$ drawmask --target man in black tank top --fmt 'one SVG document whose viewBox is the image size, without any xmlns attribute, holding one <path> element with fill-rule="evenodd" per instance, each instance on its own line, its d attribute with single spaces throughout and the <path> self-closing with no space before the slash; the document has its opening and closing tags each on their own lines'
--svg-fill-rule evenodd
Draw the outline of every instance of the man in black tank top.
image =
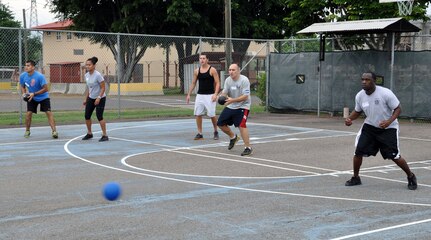
<svg viewBox="0 0 431 240">
<path fill-rule="evenodd" d="M 217 118 L 215 114 L 217 96 L 219 92 L 220 88 L 220 81 L 219 76 L 216 69 L 212 67 L 208 64 L 208 57 L 204 54 L 199 55 L 200 68 L 195 69 L 192 82 L 186 98 L 187 105 L 190 100 L 190 96 L 195 87 L 197 82 L 199 81 L 199 85 L 198 90 L 196 97 L 194 110 L 194 114 L 196 117 L 196 121 L 198 132 L 194 139 L 197 140 L 203 140 L 202 122 L 202 118 L 205 114 L 210 117 L 213 125 L 214 130 L 214 134 L 213 138 L 218 141 L 219 137 L 217 130 Z"/>
</svg>

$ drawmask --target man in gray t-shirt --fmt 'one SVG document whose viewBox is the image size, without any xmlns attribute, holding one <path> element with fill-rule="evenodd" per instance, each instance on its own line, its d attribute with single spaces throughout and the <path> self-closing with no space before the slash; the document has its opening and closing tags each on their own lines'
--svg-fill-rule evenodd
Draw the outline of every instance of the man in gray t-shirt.
<svg viewBox="0 0 431 240">
<path fill-rule="evenodd" d="M 405 159 L 400 155 L 399 146 L 399 125 L 397 119 L 401 112 L 401 107 L 399 101 L 392 91 L 384 87 L 376 86 L 376 75 L 371 72 L 367 72 L 362 75 L 362 89 L 356 96 L 355 101 L 355 109 L 345 121 L 346 126 L 352 125 L 352 121 L 358 118 L 362 112 L 366 115 L 365 121 L 356 138 L 356 147 L 355 154 L 353 158 L 353 177 L 344 184 L 347 186 L 361 185 L 361 181 L 359 174 L 360 167 L 362 163 L 363 157 L 375 156 L 379 150 L 384 159 L 390 159 L 396 163 L 407 175 L 408 183 L 408 189 L 413 190 L 417 189 L 417 182 L 416 177 L 411 171 Z"/>
<path fill-rule="evenodd" d="M 222 131 L 230 137 L 230 143 L 227 149 L 231 150 L 240 139 L 237 135 L 233 133 L 229 126 L 233 125 L 239 128 L 245 147 L 244 151 L 240 155 L 245 156 L 251 155 L 253 151 L 250 145 L 248 129 L 246 125 L 251 103 L 250 92 L 250 83 L 248 78 L 240 74 L 240 68 L 238 64 L 235 63 L 230 65 L 229 70 L 229 76 L 225 81 L 223 90 L 221 96 L 228 97 L 224 105 L 226 106 L 223 110 L 218 119 L 217 124 Z"/>
</svg>

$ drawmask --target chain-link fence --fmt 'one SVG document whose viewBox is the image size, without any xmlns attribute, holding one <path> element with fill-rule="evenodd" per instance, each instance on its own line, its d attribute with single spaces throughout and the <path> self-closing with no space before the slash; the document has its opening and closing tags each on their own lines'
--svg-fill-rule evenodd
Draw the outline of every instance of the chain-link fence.
<svg viewBox="0 0 431 240">
<path fill-rule="evenodd" d="M 193 70 L 199 66 L 199 53 L 207 53 L 209 64 L 218 69 L 222 82 L 226 76 L 226 40 L 221 38 L 186 37 L 166 36 L 99 33 L 53 30 L 28 30 L 22 29 L 0 28 L 0 44 L 2 59 L 0 66 L 0 96 L 1 118 L 11 118 L 11 124 L 21 123 L 26 107 L 21 98 L 19 86 L 19 76 L 24 70 L 25 61 L 31 59 L 37 63 L 37 70 L 44 74 L 49 84 L 51 102 L 55 112 L 66 111 L 75 111 L 82 112 L 82 103 L 86 89 L 84 77 L 86 59 L 96 56 L 99 60 L 95 67 L 104 77 L 107 84 L 108 102 L 105 109 L 115 113 L 116 117 L 121 118 L 129 110 L 171 112 L 179 111 L 186 108 L 188 115 L 192 114 L 193 104 L 186 104 L 184 92 L 188 92 L 193 76 Z M 242 73 L 250 77 L 253 86 L 257 86 L 257 76 L 260 70 L 265 72 L 266 42 L 259 42 L 245 39 L 229 41 L 234 52 L 229 60 L 242 63 L 244 67 Z"/>
<path fill-rule="evenodd" d="M 37 70 L 43 73 L 49 83 L 50 95 L 54 112 L 67 111 L 71 115 L 76 112 L 82 115 L 82 103 L 86 87 L 84 79 L 86 59 L 95 56 L 99 59 L 96 68 L 104 77 L 107 83 L 108 100 L 106 108 L 116 118 L 121 118 L 130 111 L 138 111 L 137 116 L 146 110 L 153 111 L 153 116 L 186 110 L 186 114 L 192 114 L 193 105 L 186 104 L 184 92 L 188 92 L 193 76 L 193 70 L 198 67 L 199 54 L 204 53 L 209 57 L 209 64 L 218 69 L 222 84 L 227 76 L 226 65 L 232 62 L 238 62 L 242 67 L 242 74 L 249 77 L 252 90 L 256 90 L 263 103 L 267 103 L 265 81 L 261 81 L 261 88 L 259 88 L 259 79 L 263 80 L 269 70 L 268 57 L 271 52 L 282 53 L 319 52 L 320 43 L 318 38 L 271 40 L 211 38 L 128 34 L 97 33 L 55 30 L 32 30 L 8 28 L 0 28 L 0 119 L 11 118 L 10 124 L 22 123 L 22 113 L 27 109 L 21 98 L 18 82 L 26 60 L 31 59 L 37 62 Z M 388 39 L 385 35 L 365 38 L 327 38 L 325 42 L 326 52 L 349 51 L 358 51 L 366 49 L 377 49 L 381 51 L 388 51 Z M 395 51 L 426 51 L 430 49 L 431 36 L 397 36 Z M 307 71 L 314 72 L 314 65 L 309 65 Z M 303 97 L 315 98 L 311 95 L 304 94 Z M 225 49 L 232 49 L 231 53 L 227 54 Z M 271 81 L 278 81 L 270 76 Z"/>
</svg>

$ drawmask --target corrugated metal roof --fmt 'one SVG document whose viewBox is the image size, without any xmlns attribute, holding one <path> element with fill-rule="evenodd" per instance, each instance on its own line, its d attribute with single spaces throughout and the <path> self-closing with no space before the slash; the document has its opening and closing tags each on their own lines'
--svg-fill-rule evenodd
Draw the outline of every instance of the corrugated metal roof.
<svg viewBox="0 0 431 240">
<path fill-rule="evenodd" d="M 377 33 L 400 32 L 417 32 L 421 29 L 414 25 L 407 20 L 403 18 L 389 18 L 387 19 L 373 19 L 369 20 L 349 21 L 337 22 L 315 23 L 297 32 L 298 34 L 317 33 Z"/>
<path fill-rule="evenodd" d="M 73 21 L 69 19 L 66 19 L 68 20 L 54 22 L 42 25 L 37 26 L 31 29 L 37 29 L 46 30 L 44 29 L 53 30 L 63 30 L 69 28 L 72 24 L 73 26 Z"/>
</svg>

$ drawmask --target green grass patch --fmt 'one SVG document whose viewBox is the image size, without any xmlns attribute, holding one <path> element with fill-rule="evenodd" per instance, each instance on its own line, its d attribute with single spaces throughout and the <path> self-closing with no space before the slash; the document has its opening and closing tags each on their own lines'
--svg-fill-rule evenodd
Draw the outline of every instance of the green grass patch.
<svg viewBox="0 0 431 240">
<path fill-rule="evenodd" d="M 155 108 L 153 109 L 123 109 L 119 114 L 118 110 L 105 110 L 104 117 L 108 123 L 109 122 L 123 120 L 141 120 L 153 118 L 164 118 L 162 119 L 173 117 L 193 117 L 193 109 L 183 108 Z M 84 123 L 84 110 L 79 111 L 54 111 L 54 117 L 57 125 L 76 124 Z M 20 126 L 20 116 L 19 112 L 10 112 L 6 113 L 0 113 L 0 126 Z M 32 121 L 32 125 L 43 125 L 47 124 L 47 119 L 45 113 L 41 112 L 37 114 L 33 114 Z M 253 104 L 251 110 L 251 114 L 255 114 L 265 112 L 265 107 L 257 104 Z M 224 107 L 218 104 L 215 112 L 219 115 Z M 23 111 L 22 120 L 23 125 L 25 122 L 25 112 Z M 93 112 L 93 120 L 97 121 L 95 114 Z"/>
<path fill-rule="evenodd" d="M 173 87 L 175 88 L 163 88 L 164 95 L 179 95 L 183 96 L 184 94 L 181 93 L 181 88 L 177 87 Z"/>
</svg>

